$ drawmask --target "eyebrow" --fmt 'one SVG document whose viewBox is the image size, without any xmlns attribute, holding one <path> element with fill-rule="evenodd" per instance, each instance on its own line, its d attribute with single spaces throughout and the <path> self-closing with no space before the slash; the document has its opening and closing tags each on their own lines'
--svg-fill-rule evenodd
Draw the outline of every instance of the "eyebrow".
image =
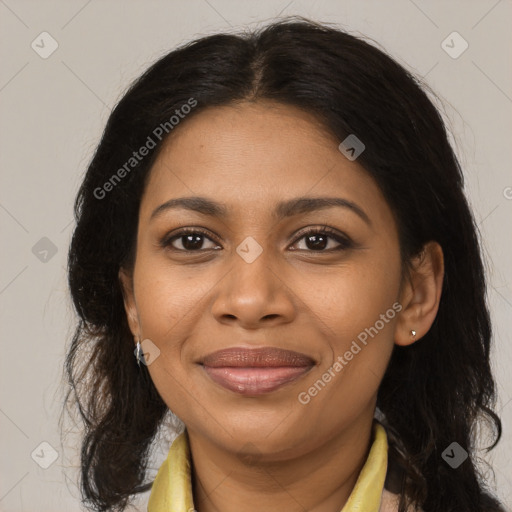
<svg viewBox="0 0 512 512">
<path fill-rule="evenodd" d="M 333 207 L 340 207 L 348 209 L 356 214 L 369 225 L 373 225 L 368 216 L 363 209 L 353 202 L 346 199 L 334 197 L 299 197 L 290 200 L 279 202 L 273 212 L 274 218 L 281 219 L 300 214 L 307 213 Z M 154 219 L 169 210 L 182 208 L 209 216 L 224 218 L 228 217 L 229 212 L 225 205 L 203 197 L 182 197 L 169 200 L 157 207 L 151 215 L 150 220 Z"/>
</svg>

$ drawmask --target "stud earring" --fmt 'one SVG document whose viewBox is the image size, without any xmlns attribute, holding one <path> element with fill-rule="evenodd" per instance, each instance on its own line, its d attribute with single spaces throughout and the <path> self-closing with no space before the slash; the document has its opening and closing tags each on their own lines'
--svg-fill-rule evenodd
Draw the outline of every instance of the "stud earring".
<svg viewBox="0 0 512 512">
<path fill-rule="evenodd" d="M 140 368 L 140 363 L 142 359 L 143 355 L 142 348 L 141 349 L 140 339 L 137 339 L 136 347 L 134 352 L 137 362 L 137 363 Z"/>
<path fill-rule="evenodd" d="M 416 335 L 416 331 L 414 330 L 412 330 L 410 331 L 413 338 L 415 339 Z"/>
</svg>

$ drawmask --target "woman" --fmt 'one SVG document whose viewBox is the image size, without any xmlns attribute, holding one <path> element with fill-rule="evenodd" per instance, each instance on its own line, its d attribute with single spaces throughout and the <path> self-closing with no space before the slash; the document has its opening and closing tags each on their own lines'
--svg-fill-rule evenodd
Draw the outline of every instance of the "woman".
<svg viewBox="0 0 512 512">
<path fill-rule="evenodd" d="M 92 510 L 124 510 L 132 497 L 151 488 L 148 511 L 308 510 L 318 512 L 363 510 L 500 511 L 477 470 L 473 434 L 479 421 L 489 420 L 498 443 L 502 425 L 493 410 L 495 387 L 489 364 L 491 329 L 485 298 L 485 279 L 475 224 L 463 191 L 463 177 L 440 116 L 415 78 L 379 49 L 358 38 L 326 25 L 294 19 L 278 22 L 252 34 L 207 36 L 169 53 L 148 69 L 131 87 L 113 111 L 76 199 L 76 226 L 69 254 L 69 284 L 80 320 L 66 361 L 69 379 L 86 428 L 82 449 L 82 493 Z M 153 483 L 144 483 L 154 437 L 165 427 L 169 410 L 181 421 L 182 429 Z"/>
</svg>

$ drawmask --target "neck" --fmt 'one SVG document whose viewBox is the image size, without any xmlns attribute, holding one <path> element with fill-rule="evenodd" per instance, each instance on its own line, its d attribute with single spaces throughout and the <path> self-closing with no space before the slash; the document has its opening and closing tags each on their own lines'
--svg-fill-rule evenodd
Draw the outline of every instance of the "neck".
<svg viewBox="0 0 512 512">
<path fill-rule="evenodd" d="M 274 461 L 261 457 L 254 461 L 244 461 L 234 453 L 225 451 L 197 432 L 188 431 L 192 462 L 192 481 L 195 510 L 199 512 L 253 512 L 264 510 L 296 510 L 312 512 L 340 512 L 351 493 L 368 454 L 372 438 L 373 409 L 362 415 L 351 425 L 307 452 L 284 460 Z"/>
</svg>

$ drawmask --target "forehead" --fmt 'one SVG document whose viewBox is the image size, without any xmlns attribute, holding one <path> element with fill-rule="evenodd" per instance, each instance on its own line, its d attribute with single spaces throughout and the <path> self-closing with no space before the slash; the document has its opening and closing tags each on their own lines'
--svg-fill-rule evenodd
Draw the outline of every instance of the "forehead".
<svg viewBox="0 0 512 512">
<path fill-rule="evenodd" d="M 365 203 L 375 210 L 387 207 L 378 187 L 369 175 L 357 162 L 346 159 L 338 149 L 339 142 L 313 115 L 294 107 L 266 101 L 257 101 L 218 107 L 210 107 L 183 121 L 165 142 L 163 148 L 153 166 L 141 207 L 141 216 L 148 216 L 155 207 L 173 198 L 187 196 L 208 196 L 231 207 L 236 211 L 252 212 L 259 215 L 272 203 L 276 204 L 284 199 L 302 196 L 342 196 L 354 202 Z M 384 213 L 375 211 L 376 216 Z"/>
</svg>

